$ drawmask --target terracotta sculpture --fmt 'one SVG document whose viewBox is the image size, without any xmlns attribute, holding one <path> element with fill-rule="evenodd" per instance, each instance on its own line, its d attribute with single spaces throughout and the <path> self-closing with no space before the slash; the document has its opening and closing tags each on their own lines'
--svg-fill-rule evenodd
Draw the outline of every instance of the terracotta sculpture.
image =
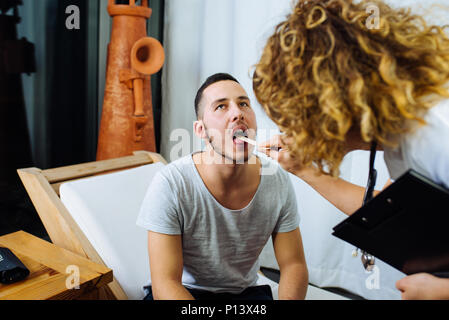
<svg viewBox="0 0 449 320">
<path fill-rule="evenodd" d="M 108 48 L 108 53 L 105 90 L 97 152 L 97 160 L 101 160 L 131 155 L 133 151 L 139 150 L 156 151 L 153 116 L 153 109 L 151 97 L 151 86 L 150 75 L 159 71 L 164 63 L 164 51 L 160 42 L 153 38 L 147 37 L 146 28 L 146 21 L 150 18 L 152 11 L 148 6 L 148 0 L 142 0 L 141 5 L 136 5 L 135 0 L 130 0 L 129 4 L 115 4 L 115 0 L 109 0 L 108 11 L 112 19 L 111 39 Z"/>
</svg>

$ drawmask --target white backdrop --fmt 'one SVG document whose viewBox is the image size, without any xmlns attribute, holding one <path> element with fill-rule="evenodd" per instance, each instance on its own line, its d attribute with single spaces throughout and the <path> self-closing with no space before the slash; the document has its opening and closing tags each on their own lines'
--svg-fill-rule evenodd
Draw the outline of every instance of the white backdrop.
<svg viewBox="0 0 449 320">
<path fill-rule="evenodd" d="M 290 0 L 170 0 L 166 2 L 165 15 L 164 44 L 166 54 L 166 61 L 163 72 L 162 138 L 161 153 L 168 161 L 172 161 L 199 148 L 192 129 L 195 116 L 193 101 L 197 90 L 207 77 L 217 72 L 227 72 L 235 76 L 247 91 L 256 113 L 259 131 L 275 133 L 276 127 L 257 103 L 252 90 L 250 74 L 253 66 L 258 60 L 267 38 L 273 31 L 276 24 L 285 18 L 295 4 Z M 291 176 L 297 194 L 301 220 L 300 224 L 309 271 L 311 283 L 323 287 L 340 287 L 370 299 L 396 299 L 401 297 L 395 286 L 395 281 L 401 278 L 403 274 L 377 260 L 377 275 L 365 273 L 360 261 L 360 256 L 354 259 L 351 254 L 353 247 L 338 239 L 331 236 L 332 227 L 346 217 L 307 185 L 296 177 Z M 341 170 L 343 178 L 360 185 L 365 186 L 368 168 L 368 152 L 357 151 L 350 154 L 346 157 Z M 418 6 L 418 0 L 390 0 L 391 5 L 414 6 L 415 12 L 423 12 L 422 5 L 429 7 L 432 3 L 445 4 L 448 0 L 434 0 Z M 376 187 L 381 188 L 389 176 L 381 152 L 377 156 L 378 182 Z M 270 241 L 260 257 L 262 265 L 277 268 Z M 176 129 L 181 129 L 188 134 L 190 141 L 182 150 L 178 148 L 180 141 Z M 447 21 L 448 15 L 436 10 L 428 20 L 437 23 Z M 265 134 L 258 136 L 258 142 L 268 138 Z"/>
</svg>

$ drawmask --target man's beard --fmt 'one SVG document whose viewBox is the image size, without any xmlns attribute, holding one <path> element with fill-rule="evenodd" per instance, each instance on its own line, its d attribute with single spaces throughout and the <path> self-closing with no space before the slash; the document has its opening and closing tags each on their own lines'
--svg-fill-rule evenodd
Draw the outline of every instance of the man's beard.
<svg viewBox="0 0 449 320">
<path fill-rule="evenodd" d="M 216 145 L 214 144 L 214 140 L 210 137 L 208 133 L 208 129 L 203 120 L 203 123 L 208 141 L 211 146 L 213 151 L 224 159 L 226 164 L 226 159 L 233 162 L 231 163 L 234 164 L 240 164 L 247 163 L 250 157 L 250 155 L 243 156 L 243 159 L 235 159 L 236 155 L 235 153 L 232 157 L 226 154 L 226 152 L 222 152 L 224 151 Z"/>
</svg>

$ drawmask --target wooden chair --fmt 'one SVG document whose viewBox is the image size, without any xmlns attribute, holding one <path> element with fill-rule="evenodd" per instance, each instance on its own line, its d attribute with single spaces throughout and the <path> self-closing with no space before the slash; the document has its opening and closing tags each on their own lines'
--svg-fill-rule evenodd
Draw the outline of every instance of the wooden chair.
<svg viewBox="0 0 449 320">
<path fill-rule="evenodd" d="M 53 244 L 71 251 L 100 264 L 106 265 L 100 256 L 60 199 L 59 189 L 62 183 L 99 175 L 137 167 L 158 162 L 167 163 L 161 155 L 155 153 L 143 151 L 136 151 L 133 155 L 114 159 L 86 163 L 45 170 L 34 168 L 18 169 L 18 173 L 32 201 Z M 126 299 L 128 298 L 121 286 L 115 278 L 112 282 L 95 292 L 91 292 L 90 295 L 85 297 L 89 299 Z"/>
</svg>

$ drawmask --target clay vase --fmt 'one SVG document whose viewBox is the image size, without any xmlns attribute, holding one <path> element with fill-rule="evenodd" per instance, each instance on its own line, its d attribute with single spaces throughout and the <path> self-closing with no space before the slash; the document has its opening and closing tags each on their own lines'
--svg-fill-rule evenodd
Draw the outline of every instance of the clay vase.
<svg viewBox="0 0 449 320">
<path fill-rule="evenodd" d="M 142 0 L 142 5 L 136 5 L 134 0 L 130 0 L 129 4 L 115 4 L 114 0 L 109 0 L 108 12 L 112 18 L 111 38 L 108 47 L 106 78 L 104 97 L 97 150 L 97 161 L 130 155 L 137 150 L 144 150 L 156 152 L 150 76 L 160 70 L 164 62 L 164 50 L 159 41 L 153 38 L 147 37 L 146 24 L 151 15 L 152 11 L 148 6 L 148 0 Z"/>
</svg>

